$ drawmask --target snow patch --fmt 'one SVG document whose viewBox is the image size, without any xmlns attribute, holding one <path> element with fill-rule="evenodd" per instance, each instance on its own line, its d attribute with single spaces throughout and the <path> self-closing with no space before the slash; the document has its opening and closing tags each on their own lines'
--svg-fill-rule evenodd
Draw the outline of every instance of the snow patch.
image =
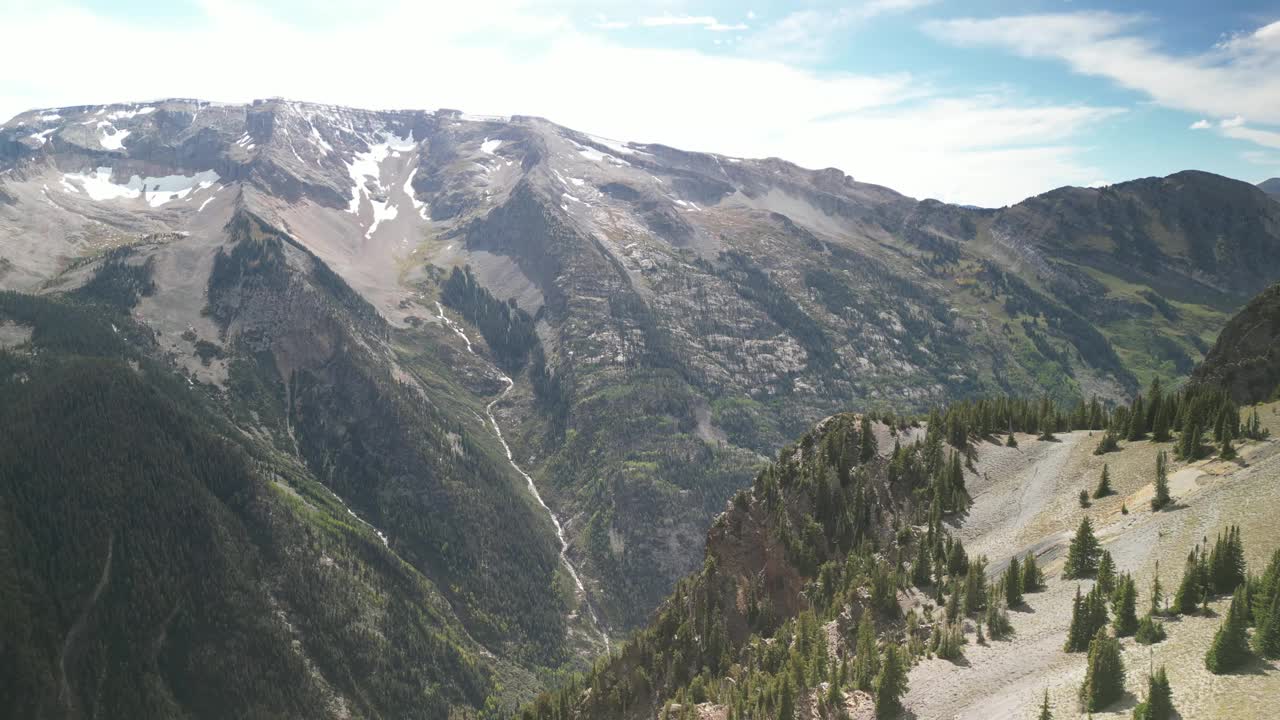
<svg viewBox="0 0 1280 720">
<path fill-rule="evenodd" d="M 480 148 L 483 153 L 491 155 L 495 154 L 495 152 L 503 143 L 503 141 L 499 139 L 491 140 L 486 137 Z"/>
<path fill-rule="evenodd" d="M 625 160 L 601 152 L 592 148 L 581 148 L 578 152 L 582 157 L 593 161 L 625 166 L 630 166 L 630 163 Z"/>
<path fill-rule="evenodd" d="M 38 142 L 41 147 L 46 143 L 49 136 L 57 130 L 57 128 L 53 128 L 40 132 L 34 133 L 28 137 Z"/>
<path fill-rule="evenodd" d="M 110 167 L 98 167 L 90 174 L 67 173 L 63 175 L 61 183 L 66 192 L 82 192 L 95 201 L 122 199 L 134 199 L 145 196 L 149 205 L 154 208 L 176 199 L 182 199 L 194 191 L 211 187 L 221 179 L 214 170 L 206 170 L 192 176 L 174 175 L 159 177 L 141 177 L 133 174 L 127 184 L 121 185 L 112 182 Z"/>
<path fill-rule="evenodd" d="M 406 179 L 402 189 L 409 199 L 414 209 L 424 221 L 430 219 L 427 210 L 427 203 L 418 200 L 412 187 L 412 181 L 416 176 L 418 169 L 414 168 Z"/>
<path fill-rule="evenodd" d="M 628 147 L 623 143 L 605 138 L 592 135 L 586 136 L 595 142 L 608 148 L 613 151 L 623 155 L 648 154 Z"/>
<path fill-rule="evenodd" d="M 123 148 L 123 141 L 130 134 L 130 130 L 120 130 L 106 122 L 99 122 L 98 127 L 100 132 L 99 137 L 99 142 L 104 149 L 111 150 L 119 150 Z"/>
<path fill-rule="evenodd" d="M 41 122 L 53 122 L 61 119 L 63 117 L 59 114 L 53 113 L 39 115 L 37 119 Z"/>
<path fill-rule="evenodd" d="M 139 109 L 115 111 L 106 115 L 107 119 L 112 121 L 132 118 L 136 116 L 149 114 L 155 111 L 156 107 L 144 107 Z M 99 114 L 102 112 L 100 109 Z"/>
</svg>

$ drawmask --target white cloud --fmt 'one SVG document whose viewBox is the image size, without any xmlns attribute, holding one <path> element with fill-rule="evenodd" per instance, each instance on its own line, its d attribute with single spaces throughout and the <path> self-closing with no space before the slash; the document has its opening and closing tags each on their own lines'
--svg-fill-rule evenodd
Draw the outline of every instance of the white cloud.
<svg viewBox="0 0 1280 720">
<path fill-rule="evenodd" d="M 1108 78 L 1122 86 L 1148 95 L 1158 104 L 1171 108 L 1207 114 L 1218 118 L 1244 115 L 1264 123 L 1280 123 L 1280 23 L 1273 23 L 1250 33 L 1237 35 L 1204 52 L 1188 56 L 1167 53 L 1150 40 L 1137 34 L 1145 18 L 1098 11 L 975 19 L 938 20 L 926 22 L 923 28 L 934 36 L 957 45 L 1000 47 L 1026 57 L 1062 60 L 1077 73 Z"/>
<path fill-rule="evenodd" d="M 772 57 L 792 62 L 811 63 L 823 59 L 840 40 L 861 24 L 881 15 L 905 12 L 932 4 L 936 0 L 868 0 L 862 3 L 848 5 L 836 10 L 823 10 L 809 9 L 794 11 L 749 37 L 744 48 L 753 55 Z"/>
<path fill-rule="evenodd" d="M 1280 132 L 1247 127 L 1242 124 L 1236 125 L 1227 125 L 1223 124 L 1221 132 L 1224 136 L 1236 139 L 1248 141 L 1267 148 L 1280 149 Z"/>
<path fill-rule="evenodd" d="M 1192 123 L 1188 128 L 1194 130 L 1199 130 L 1210 129 L 1212 125 L 1208 120 L 1204 119 L 1200 119 Z"/>
<path fill-rule="evenodd" d="M 203 20 L 175 28 L 128 21 L 73 8 L 32 6 L 6 14 L 6 51 L 14 57 L 42 57 L 40 74 L 9 74 L 0 86 L 0 114 L 7 117 L 29 108 L 182 97 L 241 102 L 260 97 L 280 96 L 364 107 L 458 107 L 474 113 L 541 115 L 573 128 L 610 137 L 751 157 L 780 156 L 809 167 L 839 167 L 860 180 L 884 184 L 911 195 L 984 205 L 1002 205 L 1063 184 L 1090 182 L 1109 173 L 1082 161 L 1081 134 L 1114 116 L 1117 110 L 1084 106 L 1029 104 L 1009 94 L 948 98 L 909 74 L 863 75 L 815 72 L 773 59 L 708 54 L 691 50 L 624 47 L 607 36 L 579 32 L 559 16 L 534 13 L 519 0 L 500 5 L 471 3 L 440 8 L 404 2 L 331 27 L 300 27 L 233 0 L 205 0 Z M 111 37 L 113 47 L 147 48 L 147 72 L 85 70 L 106 66 L 101 37 Z M 59 52 L 48 53 L 46 28 L 59 28 Z M 415 28 L 414 42 L 389 42 L 407 27 Z"/>
<path fill-rule="evenodd" d="M 1219 123 L 1219 127 L 1225 129 L 1241 127 L 1245 125 L 1245 117 L 1236 114 L 1234 117 L 1222 119 Z"/>
<path fill-rule="evenodd" d="M 729 24 L 721 23 L 713 16 L 697 16 L 664 14 L 660 16 L 645 17 L 640 19 L 639 24 L 646 27 L 693 26 L 700 26 L 708 30 L 718 32 L 747 30 L 748 26 L 743 23 Z"/>
</svg>

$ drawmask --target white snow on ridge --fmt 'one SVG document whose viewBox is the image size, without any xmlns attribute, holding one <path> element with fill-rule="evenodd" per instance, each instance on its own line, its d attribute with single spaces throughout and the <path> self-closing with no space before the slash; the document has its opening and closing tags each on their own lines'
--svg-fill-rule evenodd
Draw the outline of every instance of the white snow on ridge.
<svg viewBox="0 0 1280 720">
<path fill-rule="evenodd" d="M 612 164 L 626 166 L 630 166 L 630 163 L 625 160 L 598 151 L 593 148 L 580 148 L 578 151 L 580 156 L 595 162 L 606 162 Z"/>
<path fill-rule="evenodd" d="M 57 128 L 52 128 L 41 132 L 34 133 L 28 137 L 38 142 L 42 146 L 46 143 L 49 136 L 57 130 Z"/>
<path fill-rule="evenodd" d="M 491 140 L 486 137 L 480 148 L 483 153 L 491 155 L 495 154 L 495 151 L 502 145 L 503 141 L 499 139 Z"/>
<path fill-rule="evenodd" d="M 113 120 L 129 119 L 139 115 L 144 115 L 149 114 L 155 111 L 156 107 L 145 107 L 140 109 L 115 111 L 105 115 L 108 120 Z"/>
<path fill-rule="evenodd" d="M 210 187 L 221 180 L 214 170 L 203 171 L 192 176 L 175 175 L 160 177 L 140 177 L 134 174 L 127 184 L 121 185 L 112 182 L 110 167 L 99 167 L 89 174 L 68 173 L 63 175 L 61 183 L 65 192 L 83 192 L 95 201 L 122 199 L 135 199 L 144 196 L 151 207 L 158 207 L 172 200 L 184 198 L 194 191 Z"/>
<path fill-rule="evenodd" d="M 409 198 L 415 211 L 425 220 L 430 220 L 429 214 L 427 210 L 427 203 L 418 200 L 412 187 L 412 182 L 418 172 L 418 168 L 414 168 L 406 179 L 402 189 Z"/>
<path fill-rule="evenodd" d="M 53 122 L 61 119 L 63 117 L 59 114 L 55 113 L 49 113 L 38 116 L 38 121 L 43 122 Z"/>
<path fill-rule="evenodd" d="M 381 163 L 394 151 L 405 152 L 415 149 L 417 145 L 411 134 L 402 139 L 388 133 L 384 133 L 384 141 L 376 144 L 370 144 L 367 152 L 355 153 L 351 162 L 347 163 L 349 174 L 354 184 L 353 192 L 348 211 L 356 215 L 359 211 L 361 195 L 369 195 L 365 185 L 370 179 L 374 187 L 379 191 L 383 189 L 381 183 Z M 378 212 L 375 206 L 375 217 Z M 377 226 L 376 219 L 373 227 Z"/>
<path fill-rule="evenodd" d="M 638 153 L 643 154 L 648 154 L 628 147 L 620 142 L 597 136 L 591 135 L 587 135 L 591 140 L 608 148 L 618 153 L 626 155 L 633 155 Z"/>
<path fill-rule="evenodd" d="M 99 122 L 98 127 L 100 132 L 99 137 L 99 142 L 104 149 L 111 150 L 119 150 L 123 148 L 123 141 L 130 134 L 130 130 L 118 130 L 106 122 Z"/>
</svg>

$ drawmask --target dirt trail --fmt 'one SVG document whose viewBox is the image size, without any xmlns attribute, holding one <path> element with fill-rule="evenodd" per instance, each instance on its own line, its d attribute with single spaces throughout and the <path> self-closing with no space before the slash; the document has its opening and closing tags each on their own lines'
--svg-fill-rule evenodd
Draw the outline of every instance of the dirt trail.
<svg viewBox="0 0 1280 720">
<path fill-rule="evenodd" d="M 114 535 L 110 534 L 108 541 L 107 553 L 100 576 L 89 598 L 79 616 L 69 631 L 64 641 L 59 661 L 60 675 L 60 703 L 70 711 L 73 709 L 73 694 L 67 674 L 67 663 L 68 657 L 84 630 L 91 612 L 109 581 L 114 549 Z"/>
<path fill-rule="evenodd" d="M 1273 519 L 1280 510 L 1280 442 L 1251 443 L 1241 449 L 1244 465 L 1207 460 L 1187 466 L 1175 463 L 1169 480 L 1178 507 L 1155 514 L 1148 509 L 1157 451 L 1170 445 L 1145 442 L 1127 443 L 1120 452 L 1094 457 L 1095 434 L 1061 434 L 1062 443 L 1039 443 L 1029 436 L 1019 436 L 1020 449 L 982 445 L 975 475 L 967 481 L 975 503 L 955 531 L 972 555 L 987 554 L 993 574 L 1003 568 L 1012 554 L 1035 551 L 1048 580 L 1048 589 L 1026 596 L 1026 605 L 1009 613 L 1016 635 L 1010 640 L 977 645 L 971 633 L 961 661 L 923 660 L 912 670 L 906 703 L 917 718 L 1027 718 L 1047 688 L 1056 718 L 1084 717 L 1075 698 L 1085 670 L 1085 655 L 1062 652 L 1077 581 L 1060 578 L 1066 546 L 1082 515 L 1092 518 L 1104 548 L 1112 552 L 1119 570 L 1133 572 L 1139 591 L 1139 608 L 1146 608 L 1157 559 L 1166 594 L 1172 594 L 1181 576 L 1183 560 L 1193 545 L 1234 522 L 1241 525 L 1250 569 L 1260 570 L 1280 541 Z M 1215 677 L 1203 669 L 1203 654 L 1221 619 L 1196 617 L 1168 622 L 1169 640 L 1149 648 L 1129 639 L 1122 640 L 1129 695 L 1094 718 L 1128 717 L 1145 690 L 1146 670 L 1151 663 L 1168 665 L 1176 706 L 1183 718 L 1272 718 L 1266 698 L 1280 698 L 1280 666 L 1259 663 L 1248 673 Z M 1077 496 L 1080 489 L 1093 489 L 1104 462 L 1108 465 L 1116 494 L 1081 509 Z M 1093 581 L 1078 582 L 1085 593 Z"/>
</svg>

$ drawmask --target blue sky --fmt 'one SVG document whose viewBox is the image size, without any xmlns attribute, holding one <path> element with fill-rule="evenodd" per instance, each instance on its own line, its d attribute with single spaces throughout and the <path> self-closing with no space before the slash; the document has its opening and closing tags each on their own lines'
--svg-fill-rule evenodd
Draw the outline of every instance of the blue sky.
<svg viewBox="0 0 1280 720">
<path fill-rule="evenodd" d="M 0 77 L 0 116 L 32 108 L 183 96 L 228 101 L 277 96 L 369 107 L 457 107 L 473 113 L 542 115 L 565 125 L 605 136 L 750 157 L 779 156 L 809 167 L 838 167 L 859 180 L 884 184 L 912 196 L 997 207 L 1064 184 L 1102 184 L 1196 167 L 1253 182 L 1280 175 L 1280 7 L 1273 2 L 960 2 L 945 0 L 868 0 L 840 3 L 518 0 L 458 3 L 202 0 L 162 3 L 121 0 L 60 3 L 8 0 L 0 12 L 9 56 L 29 59 L 29 69 Z"/>
</svg>

